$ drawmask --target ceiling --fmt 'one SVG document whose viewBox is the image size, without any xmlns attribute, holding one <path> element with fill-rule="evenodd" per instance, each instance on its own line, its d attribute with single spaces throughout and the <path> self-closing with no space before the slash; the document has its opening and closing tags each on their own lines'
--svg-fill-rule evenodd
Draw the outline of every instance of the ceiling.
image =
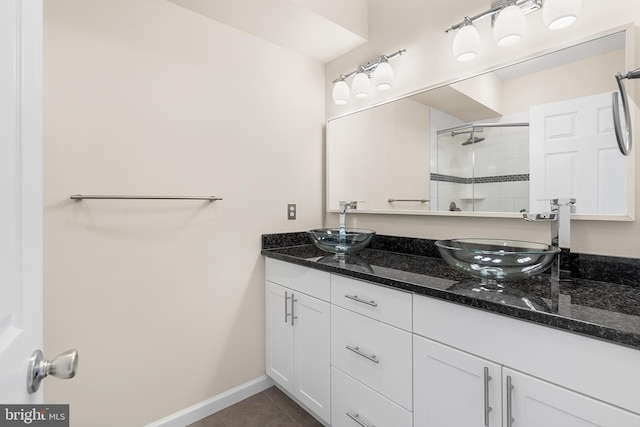
<svg viewBox="0 0 640 427">
<path fill-rule="evenodd" d="M 200 0 L 167 0 L 173 3 L 237 29 L 321 62 L 326 63 L 344 54 L 367 41 L 368 33 L 368 17 L 367 0 Z"/>
</svg>

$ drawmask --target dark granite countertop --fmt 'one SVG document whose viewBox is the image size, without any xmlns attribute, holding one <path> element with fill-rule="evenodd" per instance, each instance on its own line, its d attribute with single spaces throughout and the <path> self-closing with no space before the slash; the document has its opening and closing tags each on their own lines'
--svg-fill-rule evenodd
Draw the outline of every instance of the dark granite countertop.
<svg viewBox="0 0 640 427">
<path fill-rule="evenodd" d="M 620 270 L 620 277 L 607 276 L 607 281 L 598 281 L 583 277 L 573 277 L 570 281 L 561 283 L 559 294 L 553 294 L 548 275 L 542 274 L 530 279 L 503 283 L 500 290 L 485 290 L 479 285 L 479 281 L 453 269 L 437 256 L 428 240 L 402 238 L 403 245 L 397 244 L 397 238 L 378 238 L 378 244 L 373 244 L 341 263 L 332 256 L 292 234 L 283 239 L 281 235 L 264 235 L 262 254 L 267 257 L 371 282 L 492 312 L 568 331 L 630 347 L 640 349 L 640 276 L 636 273 L 640 268 L 640 260 L 628 259 L 616 259 L 624 265 L 632 267 L 622 269 L 599 256 L 583 256 L 591 272 L 595 262 L 604 262 L 601 272 Z M 574 255 L 574 265 L 580 260 L 579 255 Z M 574 269 L 577 276 L 581 270 Z M 269 236 L 279 236 L 271 240 Z"/>
</svg>

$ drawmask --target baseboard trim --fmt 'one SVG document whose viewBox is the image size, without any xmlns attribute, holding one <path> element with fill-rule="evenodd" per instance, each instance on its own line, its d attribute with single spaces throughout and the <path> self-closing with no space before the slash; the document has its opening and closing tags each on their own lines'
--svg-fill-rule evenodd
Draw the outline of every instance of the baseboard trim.
<svg viewBox="0 0 640 427">
<path fill-rule="evenodd" d="M 146 427 L 184 427 L 199 420 L 215 413 L 264 390 L 271 387 L 274 383 L 268 376 L 264 375 L 255 379 L 180 411 L 145 426 Z"/>
</svg>

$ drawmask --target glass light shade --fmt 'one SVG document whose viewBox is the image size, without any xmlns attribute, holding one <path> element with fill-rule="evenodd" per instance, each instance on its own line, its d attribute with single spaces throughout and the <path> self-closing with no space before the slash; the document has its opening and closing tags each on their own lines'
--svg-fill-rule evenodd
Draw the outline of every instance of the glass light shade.
<svg viewBox="0 0 640 427">
<path fill-rule="evenodd" d="M 350 90 L 348 84 L 343 80 L 339 80 L 334 84 L 332 94 L 333 100 L 336 105 L 344 105 L 348 102 L 350 95 Z"/>
<path fill-rule="evenodd" d="M 352 83 L 352 91 L 355 98 L 362 99 L 366 98 L 369 94 L 370 86 L 369 78 L 366 73 L 362 72 L 358 72 L 355 76 Z"/>
<path fill-rule="evenodd" d="M 387 61 L 382 61 L 376 68 L 374 74 L 374 82 L 377 89 L 383 91 L 388 90 L 392 87 L 394 75 L 393 69 Z"/>
<path fill-rule="evenodd" d="M 552 30 L 564 28 L 572 24 L 576 21 L 581 9 L 582 1 L 580 0 L 546 0 L 543 5 L 542 12 L 544 22 L 547 27 Z"/>
<path fill-rule="evenodd" d="M 526 26 L 526 22 L 524 14 L 520 8 L 514 4 L 509 6 L 508 6 L 499 12 L 495 21 L 493 31 L 495 40 L 499 46 L 504 47 L 512 45 L 520 41 L 524 34 Z"/>
<path fill-rule="evenodd" d="M 475 58 L 479 53 L 481 44 L 479 32 L 473 25 L 466 25 L 458 30 L 453 42 L 453 54 L 456 59 L 461 62 L 466 62 Z"/>
</svg>

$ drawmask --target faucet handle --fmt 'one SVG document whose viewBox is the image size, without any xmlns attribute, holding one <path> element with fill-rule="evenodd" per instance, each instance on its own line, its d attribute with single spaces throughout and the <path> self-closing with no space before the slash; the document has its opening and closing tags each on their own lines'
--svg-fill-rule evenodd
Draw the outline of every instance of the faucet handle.
<svg viewBox="0 0 640 427">
<path fill-rule="evenodd" d="M 357 201 L 353 200 L 355 201 L 346 202 L 345 207 L 346 205 L 346 208 L 354 210 L 357 210 L 358 206 L 358 203 L 362 203 L 366 202 L 362 200 Z"/>
<path fill-rule="evenodd" d="M 347 201 L 342 200 L 340 201 L 339 202 L 339 210 L 340 214 L 344 214 L 349 209 L 353 210 L 357 210 L 358 204 L 359 203 L 364 203 L 364 201 L 351 201 L 347 202 Z"/>
<path fill-rule="evenodd" d="M 572 205 L 576 203 L 576 198 L 553 198 L 555 199 L 550 199 L 551 206 L 568 206 Z"/>
<path fill-rule="evenodd" d="M 520 211 L 522 212 L 523 218 L 527 221 L 555 221 L 557 218 L 557 214 L 552 212 L 535 213 L 531 213 L 527 212 L 524 210 Z"/>
</svg>

